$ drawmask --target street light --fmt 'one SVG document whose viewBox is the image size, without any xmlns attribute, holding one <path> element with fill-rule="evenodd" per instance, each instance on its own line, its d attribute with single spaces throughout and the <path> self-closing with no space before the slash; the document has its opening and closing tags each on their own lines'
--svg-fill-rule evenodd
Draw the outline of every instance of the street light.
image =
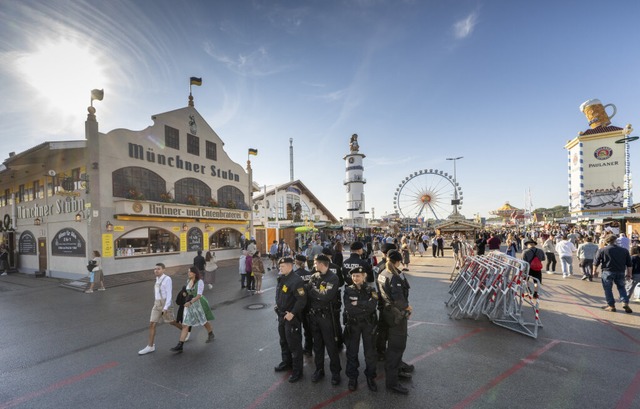
<svg viewBox="0 0 640 409">
<path fill-rule="evenodd" d="M 460 157 L 448 158 L 445 159 L 448 160 L 453 161 L 454 169 L 454 200 L 452 200 L 452 205 L 454 205 L 454 214 L 458 214 L 458 206 L 460 202 L 458 198 L 458 188 L 457 181 L 456 164 L 457 160 L 464 158 L 461 155 Z"/>
</svg>

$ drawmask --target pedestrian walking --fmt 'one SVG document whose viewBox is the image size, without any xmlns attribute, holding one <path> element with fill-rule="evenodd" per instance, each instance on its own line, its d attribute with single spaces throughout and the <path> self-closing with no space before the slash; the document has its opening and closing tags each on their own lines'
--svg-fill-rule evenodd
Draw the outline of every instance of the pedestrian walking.
<svg viewBox="0 0 640 409">
<path fill-rule="evenodd" d="M 546 260 L 544 252 L 536 247 L 537 243 L 534 239 L 529 238 L 524 241 L 525 249 L 522 254 L 522 259 L 530 264 L 529 273 L 529 277 L 534 278 L 533 295 L 532 293 L 533 298 L 538 298 L 538 286 L 542 284 L 542 275 L 541 271 L 543 266 L 542 261 Z"/>
<path fill-rule="evenodd" d="M 598 245 L 592 242 L 592 238 L 590 236 L 586 236 L 583 243 L 578 246 L 577 253 L 578 258 L 580 262 L 580 266 L 583 272 L 582 280 L 586 280 L 593 281 L 592 273 L 593 271 L 593 262 L 596 254 L 598 250 Z"/>
<path fill-rule="evenodd" d="M 543 237 L 544 241 L 543 246 L 543 250 L 545 254 L 547 262 L 546 265 L 546 271 L 549 275 L 555 273 L 557 262 L 555 255 L 555 244 L 553 235 L 548 235 L 545 237 Z"/>
<path fill-rule="evenodd" d="M 561 240 L 556 244 L 555 249 L 558 254 L 560 258 L 563 278 L 566 278 L 573 275 L 573 253 L 576 252 L 576 248 L 573 243 L 569 240 L 567 235 L 563 235 Z"/>
<path fill-rule="evenodd" d="M 253 279 L 255 292 L 261 295 L 262 291 L 262 282 L 265 271 L 264 264 L 263 260 L 262 260 L 260 251 L 256 251 L 253 256 L 252 269 Z"/>
<path fill-rule="evenodd" d="M 246 268 L 246 260 L 247 252 L 246 250 L 242 250 L 241 255 L 239 259 L 239 266 L 238 264 L 239 270 L 241 286 L 241 289 L 244 289 L 246 286 L 247 277 Z"/>
<path fill-rule="evenodd" d="M 288 381 L 292 383 L 299 381 L 303 374 L 303 360 L 301 326 L 300 318 L 307 301 L 307 295 L 302 278 L 298 274 L 293 274 L 293 259 L 289 257 L 283 257 L 278 262 L 280 273 L 277 284 L 275 300 L 276 304 L 275 311 L 278 317 L 278 330 L 282 361 L 273 369 L 277 372 L 293 369 Z"/>
<path fill-rule="evenodd" d="M 154 341 L 155 337 L 157 324 L 163 322 L 170 324 L 180 329 L 184 328 L 181 324 L 177 323 L 172 311 L 172 281 L 170 277 L 165 274 L 165 265 L 162 263 L 157 263 L 153 271 L 155 276 L 154 295 L 154 304 L 152 308 L 150 317 L 148 345 L 137 353 L 141 356 L 155 351 L 155 345 Z"/>
<path fill-rule="evenodd" d="M 202 255 L 202 250 L 197 250 L 197 254 L 194 258 L 193 261 L 193 265 L 198 268 L 198 271 L 205 271 L 206 259 Z"/>
<path fill-rule="evenodd" d="M 214 338 L 213 330 L 209 321 L 214 320 L 214 316 L 206 298 L 203 294 L 204 287 L 204 283 L 200 276 L 200 273 L 197 267 L 191 265 L 187 274 L 188 278 L 185 288 L 187 295 L 186 303 L 184 305 L 184 314 L 179 342 L 175 347 L 170 349 L 175 352 L 182 352 L 184 343 L 189 333 L 189 327 L 200 326 L 204 326 L 208 332 L 206 343 L 212 342 Z"/>
<path fill-rule="evenodd" d="M 215 284 L 215 277 L 216 271 L 218 267 L 216 260 L 215 253 L 210 251 L 207 251 L 205 258 L 204 281 L 210 291 L 213 287 L 214 282 Z"/>
<path fill-rule="evenodd" d="M 93 256 L 90 262 L 93 267 L 89 274 L 89 278 L 90 282 L 89 288 L 84 293 L 93 293 L 93 289 L 96 282 L 100 282 L 100 286 L 97 291 L 105 291 L 104 280 L 104 276 L 101 263 L 101 256 L 99 251 L 94 250 L 92 254 Z"/>
<path fill-rule="evenodd" d="M 602 266 L 601 280 L 604 291 L 607 304 L 603 309 L 610 312 L 616 312 L 615 301 L 612 288 L 615 283 L 623 304 L 623 308 L 626 313 L 633 313 L 628 304 L 629 298 L 625 288 L 625 277 L 631 279 L 632 275 L 632 264 L 630 252 L 616 244 L 617 237 L 612 234 L 605 239 L 606 246 L 597 251 L 594 262 L 594 274 L 598 267 Z"/>
</svg>

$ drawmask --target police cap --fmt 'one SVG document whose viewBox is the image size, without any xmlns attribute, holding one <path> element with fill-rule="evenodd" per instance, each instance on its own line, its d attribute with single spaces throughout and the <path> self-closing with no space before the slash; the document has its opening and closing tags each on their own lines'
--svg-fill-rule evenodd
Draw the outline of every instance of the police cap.
<svg viewBox="0 0 640 409">
<path fill-rule="evenodd" d="M 295 260 L 297 261 L 306 262 L 307 260 L 306 256 L 305 256 L 302 254 L 296 254 L 295 256 Z"/>
<path fill-rule="evenodd" d="M 331 261 L 328 256 L 324 254 L 320 254 L 315 257 L 315 261 L 320 262 L 327 264 L 329 264 Z"/>
<path fill-rule="evenodd" d="M 349 271 L 349 275 L 358 274 L 366 274 L 365 270 L 361 267 L 359 266 L 353 268 Z"/>
<path fill-rule="evenodd" d="M 283 257 L 279 259 L 278 264 L 279 265 L 284 263 L 288 263 L 293 264 L 294 262 L 292 258 L 290 257 Z"/>
<path fill-rule="evenodd" d="M 350 247 L 350 250 L 354 251 L 355 250 L 360 250 L 364 248 L 363 242 L 357 241 L 353 243 L 352 243 Z"/>
<path fill-rule="evenodd" d="M 332 256 L 333 254 L 332 250 L 331 249 L 327 247 L 323 247 L 322 252 L 322 254 L 329 255 L 327 256 Z"/>
</svg>

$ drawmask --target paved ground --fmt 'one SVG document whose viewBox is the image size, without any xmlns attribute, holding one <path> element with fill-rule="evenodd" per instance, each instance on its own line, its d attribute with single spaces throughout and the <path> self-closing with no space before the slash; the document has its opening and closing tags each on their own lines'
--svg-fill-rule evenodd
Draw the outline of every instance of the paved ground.
<svg viewBox="0 0 640 409">
<path fill-rule="evenodd" d="M 265 294 L 252 296 L 239 289 L 237 268 L 231 263 L 220 266 L 215 289 L 205 292 L 214 308 L 216 341 L 205 345 L 205 330 L 197 328 L 184 353 L 176 356 L 169 350 L 178 340 L 178 331 L 167 325 L 159 327 L 155 353 L 139 357 L 136 352 L 146 344 L 148 316 L 152 301 L 152 281 L 145 281 L 109 287 L 107 291 L 87 294 L 60 287 L 59 280 L 18 275 L 0 276 L 0 363 L 0 408 L 165 408 L 188 407 L 211 408 L 375 408 L 379 407 L 410 408 L 640 408 L 640 314 L 607 313 L 600 309 L 604 302 L 601 285 L 555 275 L 543 275 L 546 293 L 540 301 L 540 313 L 544 326 L 536 340 L 496 326 L 485 320 L 453 320 L 448 317 L 447 299 L 452 259 L 414 258 L 411 263 L 411 302 L 414 307 L 405 359 L 417 366 L 412 380 L 406 383 L 411 391 L 409 396 L 396 396 L 382 389 L 375 394 L 362 387 L 354 393 L 347 391 L 345 378 L 340 386 L 332 387 L 327 379 L 315 385 L 310 382 L 314 363 L 306 357 L 304 381 L 291 385 L 284 375 L 272 372 L 280 358 L 273 305 L 275 272 L 266 273 Z M 184 271 L 175 271 L 174 290 L 183 285 Z M 379 386 L 383 386 L 384 370 L 379 365 Z M 640 313 L 640 303 L 634 306 Z"/>
</svg>

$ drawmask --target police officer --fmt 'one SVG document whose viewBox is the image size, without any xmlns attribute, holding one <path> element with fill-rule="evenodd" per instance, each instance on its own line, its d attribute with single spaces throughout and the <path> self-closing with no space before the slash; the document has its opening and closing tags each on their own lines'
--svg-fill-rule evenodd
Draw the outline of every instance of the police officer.
<svg viewBox="0 0 640 409">
<path fill-rule="evenodd" d="M 325 347 L 330 359 L 330 368 L 332 375 L 331 381 L 332 385 L 338 385 L 340 381 L 340 373 L 341 369 L 339 351 L 337 347 L 339 324 L 335 322 L 334 304 L 339 285 L 338 277 L 329 270 L 330 259 L 325 254 L 318 254 L 315 259 L 316 272 L 311 278 L 308 289 L 309 305 L 309 315 L 311 327 L 313 334 L 313 345 L 315 364 L 316 368 L 311 381 L 315 383 L 324 378 L 324 353 Z"/>
<path fill-rule="evenodd" d="M 282 362 L 273 369 L 277 372 L 293 369 L 292 373 L 289 378 L 289 382 L 294 383 L 301 379 L 303 371 L 303 366 L 301 326 L 301 316 L 307 301 L 307 296 L 303 280 L 296 274 L 292 274 L 293 268 L 293 259 L 289 257 L 280 258 L 278 263 L 281 275 L 279 276 L 276 291 L 276 305 L 275 310 L 278 316 L 278 328 L 282 358 Z"/>
<path fill-rule="evenodd" d="M 333 304 L 334 306 L 333 310 L 334 314 L 334 321 L 340 328 L 340 318 L 342 306 L 342 300 L 340 288 L 336 293 L 336 297 Z M 339 287 L 341 287 L 345 284 L 343 269 L 332 261 L 330 261 L 328 269 L 338 277 L 339 283 Z M 344 343 L 342 331 L 338 331 L 338 337 L 336 345 L 339 351 L 341 350 Z M 331 260 L 333 260 L 333 252 L 331 248 L 325 247 L 321 253 L 325 255 Z"/>
<path fill-rule="evenodd" d="M 377 326 L 376 335 L 376 347 L 378 360 L 384 361 L 387 343 L 388 333 L 388 328 L 384 320 L 380 319 Z M 374 272 L 376 279 L 376 286 L 379 294 L 380 291 L 378 279 L 379 275 L 383 272 L 386 267 L 387 255 L 389 251 L 398 249 L 394 243 L 388 243 L 384 242 L 381 246 L 381 252 L 383 253 L 383 257 L 374 270 Z M 378 310 L 381 318 L 384 307 L 384 301 L 380 296 L 378 304 Z"/>
<path fill-rule="evenodd" d="M 344 278 L 346 285 L 354 284 L 348 274 L 348 272 L 357 267 L 362 267 L 365 271 L 367 276 L 366 279 L 367 282 L 374 282 L 373 270 L 369 260 L 363 257 L 364 253 L 364 246 L 362 242 L 356 241 L 350 245 L 350 256 L 344 261 L 343 266 Z"/>
<path fill-rule="evenodd" d="M 362 339 L 366 367 L 364 372 L 368 387 L 373 392 L 377 391 L 377 386 L 375 381 L 376 373 L 376 354 L 374 346 L 374 332 L 377 320 L 376 311 L 378 300 L 378 295 L 375 289 L 366 285 L 364 281 L 366 274 L 362 267 L 357 267 L 348 272 L 354 284 L 345 287 L 344 299 L 345 311 L 345 322 L 344 336 L 346 347 L 346 374 L 349 379 L 348 387 L 352 392 L 357 389 L 358 370 L 359 364 L 358 358 L 360 341 Z"/>
<path fill-rule="evenodd" d="M 408 389 L 398 382 L 399 374 L 401 367 L 403 353 L 406 347 L 407 333 L 407 322 L 413 308 L 408 303 L 409 287 L 408 282 L 401 275 L 402 256 L 396 249 L 388 252 L 386 267 L 378 276 L 378 282 L 380 290 L 380 295 L 384 303 L 381 320 L 384 320 L 388 327 L 388 345 L 385 357 L 385 373 L 386 387 L 393 392 L 403 394 L 408 394 Z"/>
<path fill-rule="evenodd" d="M 306 305 L 301 316 L 301 320 L 304 333 L 304 345 L 303 349 L 305 355 L 311 356 L 313 348 L 313 340 L 312 333 L 309 321 L 309 303 Z M 294 269 L 294 273 L 300 276 L 304 282 L 306 287 L 313 273 L 305 268 L 307 259 L 303 254 L 296 254 L 294 261 L 295 265 Z"/>
</svg>

